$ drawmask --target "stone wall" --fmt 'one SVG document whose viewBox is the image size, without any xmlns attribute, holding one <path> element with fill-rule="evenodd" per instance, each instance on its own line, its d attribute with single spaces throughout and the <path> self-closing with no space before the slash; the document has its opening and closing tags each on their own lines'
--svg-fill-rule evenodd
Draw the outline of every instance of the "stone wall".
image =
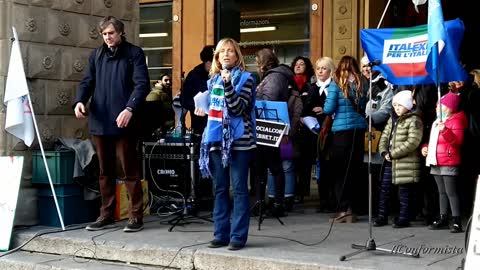
<svg viewBox="0 0 480 270">
<path fill-rule="evenodd" d="M 326 1 L 323 1 L 323 45 L 322 55 L 329 56 L 333 58 L 336 62 L 346 55 L 350 55 L 360 59 L 362 54 L 359 39 L 359 30 L 364 27 L 364 9 L 366 0 L 330 0 Z"/>
<path fill-rule="evenodd" d="M 87 65 L 88 57 L 92 50 L 102 44 L 102 38 L 96 27 L 98 22 L 103 16 L 112 15 L 121 19 L 125 22 L 127 40 L 138 43 L 138 24 L 139 12 L 138 1 L 134 0 L 10 0 L 4 1 L 0 0 L 0 151 L 0 156 L 13 152 L 26 156 L 22 182 L 22 190 L 27 191 L 30 185 L 31 173 L 31 154 L 24 144 L 4 131 L 5 109 L 3 103 L 3 97 L 10 50 L 11 26 L 15 27 L 19 37 L 26 74 L 29 85 L 34 110 L 43 144 L 46 148 L 51 147 L 57 137 L 80 138 L 88 138 L 87 120 L 81 121 L 74 118 L 71 106 L 75 95 L 77 85 L 83 76 Z M 29 213 L 25 217 L 25 222 L 21 222 L 17 216 L 17 224 L 34 223 L 36 212 L 29 208 L 24 210 L 20 204 L 17 213 Z M 33 197 L 29 192 L 24 197 Z M 32 147 L 38 146 L 37 140 Z M 19 201 L 22 202 L 22 192 Z"/>
</svg>

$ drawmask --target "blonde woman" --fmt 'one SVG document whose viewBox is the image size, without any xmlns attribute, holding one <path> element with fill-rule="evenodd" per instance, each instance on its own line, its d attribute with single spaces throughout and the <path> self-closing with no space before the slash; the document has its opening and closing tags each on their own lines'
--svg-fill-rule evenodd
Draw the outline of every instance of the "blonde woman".
<svg viewBox="0 0 480 270">
<path fill-rule="evenodd" d="M 320 136 L 314 134 L 305 126 L 302 127 L 302 131 L 303 139 L 298 140 L 298 147 L 301 153 L 296 165 L 300 174 L 298 178 L 310 178 L 311 168 L 315 157 L 319 158 L 320 168 L 320 177 L 317 182 L 320 204 L 316 212 L 332 212 L 335 208 L 335 203 L 333 187 L 333 181 L 330 168 L 329 153 L 332 139 L 331 128 L 332 117 L 325 114 L 323 110 L 326 99 L 328 95 L 328 88 L 332 81 L 332 77 L 335 70 L 335 65 L 333 59 L 329 57 L 321 57 L 315 63 L 315 72 L 316 82 L 309 85 L 308 95 L 305 100 L 302 117 L 311 116 L 317 118 L 318 122 L 321 126 Z M 318 147 L 311 147 L 315 145 Z"/>
<path fill-rule="evenodd" d="M 364 116 L 367 90 L 364 85 L 360 76 L 361 75 L 357 61 L 351 56 L 343 56 L 339 62 L 331 83 L 328 88 L 328 93 L 323 110 L 325 114 L 329 115 L 336 114 L 332 124 L 333 140 L 333 145 L 331 153 L 331 159 L 335 176 L 335 183 L 336 195 L 339 202 L 337 208 L 339 211 L 334 218 L 334 222 L 355 222 L 356 218 L 352 210 L 353 202 L 353 197 L 355 186 L 355 180 L 361 178 L 360 173 L 358 169 L 363 162 L 364 142 L 364 133 L 367 127 Z"/>
<path fill-rule="evenodd" d="M 255 97 L 255 81 L 251 73 L 245 71 L 245 62 L 237 42 L 230 38 L 225 38 L 219 41 L 215 49 L 208 85 L 208 97 L 209 103 L 207 124 L 202 137 L 199 165 L 203 176 L 210 176 L 213 180 L 215 192 L 213 217 L 214 221 L 214 239 L 209 243 L 209 248 L 217 248 L 228 245 L 228 250 L 238 250 L 244 247 L 247 240 L 250 216 L 249 207 L 249 197 L 247 181 L 249 165 L 253 150 L 256 146 L 255 141 L 255 115 L 254 111 Z M 194 113 L 202 117 L 207 113 L 197 106 Z M 233 197 L 233 208 L 231 207 L 229 191 L 232 183 Z"/>
</svg>

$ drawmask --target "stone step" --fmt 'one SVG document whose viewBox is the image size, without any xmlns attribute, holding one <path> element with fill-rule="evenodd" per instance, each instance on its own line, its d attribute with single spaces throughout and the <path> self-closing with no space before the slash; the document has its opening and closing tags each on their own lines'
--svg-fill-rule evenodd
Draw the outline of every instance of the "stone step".
<svg viewBox="0 0 480 270">
<path fill-rule="evenodd" d="M 158 266 L 187 269 L 192 269 L 192 261 L 191 261 L 193 250 L 182 250 L 178 253 L 178 248 L 171 248 L 159 245 L 154 242 L 148 243 L 139 241 L 134 237 L 147 232 L 127 233 L 122 232 L 123 224 L 119 223 L 115 228 L 94 232 L 87 232 L 82 225 L 77 230 L 68 230 L 63 232 L 58 228 L 58 232 L 45 234 L 43 232 L 51 232 L 52 228 L 45 227 L 36 233 L 26 232 L 16 233 L 14 239 L 14 246 L 18 246 L 24 243 L 27 243 L 22 250 L 40 253 L 61 255 L 64 256 L 74 256 L 99 260 L 112 261 L 143 265 Z M 38 232 L 42 232 L 38 236 L 34 237 Z"/>
<path fill-rule="evenodd" d="M 97 270 L 130 270 L 134 269 L 153 270 L 166 269 L 162 267 L 154 267 L 141 265 L 121 263 L 117 262 L 95 260 L 66 255 L 60 255 L 40 253 L 24 251 L 19 251 L 0 258 L 0 269 L 19 270 L 49 270 L 53 269 L 58 270 L 78 270 L 82 269 Z"/>
<path fill-rule="evenodd" d="M 297 252 L 287 253 L 274 251 L 278 255 L 271 256 L 272 251 L 268 251 L 268 246 L 260 250 L 247 249 L 242 252 L 229 251 L 225 248 L 217 249 L 211 249 L 206 247 L 211 237 L 211 231 L 201 232 L 205 229 L 210 229 L 211 224 L 202 224 L 198 233 L 187 234 L 176 232 L 167 232 L 167 228 L 163 227 L 159 228 L 159 224 L 146 222 L 144 230 L 136 233 L 125 233 L 121 230 L 124 224 L 120 222 L 116 228 L 102 231 L 90 232 L 82 229 L 51 233 L 37 236 L 30 240 L 34 236 L 45 230 L 45 228 L 34 227 L 14 234 L 14 247 L 29 242 L 22 247 L 22 254 L 41 254 L 62 260 L 68 258 L 81 257 L 79 260 L 94 259 L 100 262 L 121 262 L 125 265 L 139 265 L 156 269 L 164 267 L 164 269 L 201 270 L 222 270 L 239 269 L 254 270 L 258 269 L 271 270 L 275 269 L 282 270 L 298 269 L 303 270 L 313 270 L 330 269 L 331 265 L 337 261 L 337 256 L 320 263 L 309 253 Z M 29 266 L 23 266 L 19 268 L 0 268 L 1 269 L 37 269 Z M 338 267 L 335 269 L 352 269 L 350 265 L 344 267 Z M 5 258 L 11 259 L 16 253 Z M 30 263 L 29 259 L 23 263 Z M 79 265 L 79 269 L 86 269 Z M 0 258 L 1 263 L 6 261 Z M 23 257 L 17 260 L 22 261 Z"/>
<path fill-rule="evenodd" d="M 374 257 L 374 252 L 363 252 L 345 261 L 339 262 L 339 257 L 356 250 L 351 249 L 351 243 L 362 244 L 368 237 L 368 227 L 367 216 L 359 217 L 359 222 L 352 224 L 336 224 L 332 229 L 328 214 L 316 214 L 313 210 L 302 213 L 291 212 L 288 217 L 282 218 L 284 225 L 271 218 L 264 220 L 261 231 L 257 228 L 258 220 L 252 218 L 247 248 L 237 251 L 231 251 L 226 248 L 211 249 L 206 246 L 212 238 L 212 224 L 198 219 L 188 219 L 187 221 L 204 223 L 180 224 L 171 232 L 172 217 L 146 217 L 144 230 L 134 233 L 126 233 L 122 231 L 125 221 L 118 222 L 117 227 L 103 231 L 91 232 L 85 230 L 83 225 L 77 230 L 57 231 L 44 234 L 46 228 L 38 226 L 14 230 L 13 247 L 22 246 L 23 251 L 29 251 L 57 257 L 51 258 L 71 258 L 75 257 L 94 258 L 100 262 L 116 262 L 135 269 L 143 267 L 190 270 L 230 270 L 234 269 L 251 270 L 283 270 L 370 269 L 409 270 L 426 269 L 432 270 L 455 269 L 465 254 L 464 245 L 464 235 L 440 231 L 429 230 L 418 222 L 414 222 L 411 227 L 402 229 L 393 229 L 389 226 L 375 228 L 375 236 L 378 240 L 377 247 L 396 250 L 387 254 L 381 253 Z M 400 248 L 424 248 L 420 258 L 407 257 L 399 253 Z M 0 269 L 33 269 L 28 266 L 8 267 L 0 264 Z M 5 263 L 5 259 L 11 259 L 15 254 L 0 258 L 1 263 Z M 439 248 L 444 251 L 438 252 L 429 252 Z M 81 265 L 75 269 L 89 269 Z M 28 259 L 21 259 L 25 263 L 31 263 Z M 431 250 L 425 254 L 425 248 Z M 452 246 L 458 251 L 451 251 Z M 326 235 L 330 236 L 324 241 Z"/>
</svg>

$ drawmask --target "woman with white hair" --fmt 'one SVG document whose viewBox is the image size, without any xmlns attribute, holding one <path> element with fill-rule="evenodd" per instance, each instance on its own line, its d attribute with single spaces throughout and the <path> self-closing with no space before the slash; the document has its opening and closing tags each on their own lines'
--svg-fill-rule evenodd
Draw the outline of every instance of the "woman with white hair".
<svg viewBox="0 0 480 270">
<path fill-rule="evenodd" d="M 316 212 L 333 212 L 335 208 L 335 198 L 331 173 L 329 169 L 329 148 L 332 136 L 331 129 L 332 117 L 324 114 L 323 109 L 325 101 L 328 95 L 328 88 L 332 80 L 332 76 L 335 69 L 335 65 L 333 59 L 329 57 L 321 57 L 315 63 L 315 72 L 316 82 L 309 85 L 308 95 L 305 100 L 302 117 L 312 116 L 316 118 L 321 127 L 318 137 L 307 129 L 307 132 L 309 140 L 299 140 L 299 149 L 301 154 L 296 165 L 300 172 L 302 168 L 309 173 L 312 163 L 315 156 L 319 159 L 321 175 L 317 180 L 320 204 Z M 307 127 L 303 126 L 304 130 Z M 318 147 L 311 147 L 315 145 Z"/>
</svg>

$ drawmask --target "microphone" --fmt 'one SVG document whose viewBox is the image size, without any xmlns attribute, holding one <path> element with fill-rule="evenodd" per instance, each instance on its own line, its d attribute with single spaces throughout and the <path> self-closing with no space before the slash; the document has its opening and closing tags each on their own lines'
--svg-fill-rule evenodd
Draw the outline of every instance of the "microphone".
<svg viewBox="0 0 480 270">
<path fill-rule="evenodd" d="M 377 66 L 381 64 L 381 61 L 377 59 L 377 60 L 374 61 L 367 64 L 369 67 Z"/>
<path fill-rule="evenodd" d="M 222 66 L 222 70 L 228 70 L 230 68 L 230 64 L 226 63 L 223 63 Z"/>
<path fill-rule="evenodd" d="M 223 63 L 222 66 L 222 70 L 226 70 L 225 71 L 228 75 L 230 72 L 229 67 L 230 69 L 230 64 L 226 63 Z M 225 82 L 225 79 L 224 80 Z"/>
</svg>

